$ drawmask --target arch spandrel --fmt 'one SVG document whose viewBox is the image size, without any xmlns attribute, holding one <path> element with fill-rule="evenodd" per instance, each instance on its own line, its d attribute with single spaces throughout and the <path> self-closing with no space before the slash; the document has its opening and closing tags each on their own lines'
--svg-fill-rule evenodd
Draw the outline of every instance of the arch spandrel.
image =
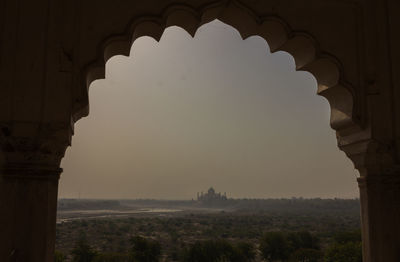
<svg viewBox="0 0 400 262">
<path fill-rule="evenodd" d="M 349 137 L 355 132 L 360 132 L 368 122 L 364 113 L 363 88 L 360 60 L 359 39 L 357 34 L 359 22 L 357 14 L 359 6 L 353 2 L 337 0 L 315 1 L 311 0 L 303 1 L 251 1 L 223 1 L 198 0 L 188 3 L 184 1 L 149 1 L 139 6 L 139 1 L 119 1 L 111 4 L 107 1 L 97 1 L 95 6 L 86 1 L 82 4 L 80 32 L 78 75 L 77 79 L 78 95 L 75 99 L 73 120 L 76 121 L 88 114 L 88 89 L 91 82 L 105 77 L 105 64 L 113 55 L 128 55 L 133 42 L 141 36 L 149 36 L 158 41 L 165 29 L 170 26 L 179 26 L 193 36 L 200 26 L 217 19 L 237 29 L 243 39 L 255 35 L 261 36 L 267 41 L 271 51 L 286 51 L 294 57 L 296 69 L 310 72 L 316 78 L 318 85 L 318 93 L 326 98 L 331 106 L 331 127 L 338 132 L 339 145 L 344 144 L 348 147 L 355 142 Z"/>
</svg>

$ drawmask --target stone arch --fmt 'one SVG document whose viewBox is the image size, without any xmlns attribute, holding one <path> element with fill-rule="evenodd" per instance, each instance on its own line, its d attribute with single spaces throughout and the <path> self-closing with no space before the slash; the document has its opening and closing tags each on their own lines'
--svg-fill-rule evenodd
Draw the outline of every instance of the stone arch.
<svg viewBox="0 0 400 262">
<path fill-rule="evenodd" d="M 74 123 L 89 113 L 88 88 L 92 81 L 103 78 L 107 60 L 115 54 L 127 55 L 134 40 L 141 36 L 150 36 L 158 40 L 165 28 L 176 25 L 193 35 L 202 24 L 218 19 L 237 29 L 243 38 L 256 34 L 267 40 L 272 52 L 282 50 L 292 54 L 298 70 L 309 71 L 317 80 L 319 94 L 327 98 L 331 106 L 331 125 L 337 132 L 339 146 L 351 159 L 360 173 L 359 183 L 362 221 L 364 261 L 400 262 L 400 227 L 399 221 L 400 189 L 400 131 L 399 80 L 398 76 L 399 67 L 398 32 L 400 28 L 398 0 L 375 1 L 353 0 L 306 0 L 302 1 L 284 0 L 253 1 L 231 0 L 138 0 L 34 1 L 22 1 L 16 6 L 13 0 L 0 0 L 4 14 L 0 20 L 0 93 L 0 206 L 1 212 L 0 223 L 8 226 L 0 238 L 0 261 L 6 261 L 12 253 L 20 261 L 53 261 L 57 191 L 60 161 L 71 139 Z"/>
<path fill-rule="evenodd" d="M 97 48 L 98 52 L 97 59 L 88 65 L 84 71 L 85 86 L 87 90 L 93 81 L 105 78 L 105 64 L 112 56 L 121 55 L 129 56 L 131 47 L 135 40 L 143 36 L 149 36 L 159 41 L 165 29 L 172 26 L 180 27 L 193 37 L 200 26 L 217 19 L 237 29 L 243 39 L 257 35 L 266 40 L 272 53 L 278 51 L 284 51 L 288 53 L 294 58 L 296 69 L 310 72 L 315 77 L 318 86 L 317 93 L 328 100 L 331 108 L 330 125 L 339 133 L 348 133 L 348 130 L 361 130 L 361 123 L 354 115 L 355 101 L 355 90 L 344 77 L 341 63 L 332 55 L 325 52 L 319 48 L 317 40 L 311 35 L 306 32 L 292 30 L 288 24 L 276 16 L 259 17 L 250 9 L 235 1 L 219 3 L 206 6 L 199 11 L 194 9 L 189 6 L 180 4 L 167 7 L 160 16 L 143 16 L 133 19 L 123 34 L 110 36 L 102 41 Z M 86 106 L 75 111 L 73 119 L 77 121 L 82 117 L 88 115 L 88 100 Z"/>
</svg>

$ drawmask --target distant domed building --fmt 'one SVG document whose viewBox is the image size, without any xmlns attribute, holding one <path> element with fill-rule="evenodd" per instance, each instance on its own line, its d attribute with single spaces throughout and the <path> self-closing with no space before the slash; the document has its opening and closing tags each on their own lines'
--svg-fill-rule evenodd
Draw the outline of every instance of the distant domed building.
<svg viewBox="0 0 400 262">
<path fill-rule="evenodd" d="M 213 187 L 210 187 L 207 192 L 208 193 L 203 194 L 203 192 L 199 193 L 198 191 L 197 196 L 197 200 L 203 202 L 215 202 L 227 200 L 226 191 L 223 195 L 220 193 L 216 193 Z"/>
</svg>

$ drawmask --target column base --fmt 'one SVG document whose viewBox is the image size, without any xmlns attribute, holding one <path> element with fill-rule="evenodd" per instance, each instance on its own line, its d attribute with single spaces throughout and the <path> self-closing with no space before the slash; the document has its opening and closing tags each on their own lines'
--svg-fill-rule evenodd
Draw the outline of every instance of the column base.
<svg viewBox="0 0 400 262">
<path fill-rule="evenodd" d="M 362 225 L 363 241 L 363 262 L 396 262 L 400 261 L 400 173 L 395 173 L 388 175 L 378 175 L 358 178 L 360 193 Z"/>
<path fill-rule="evenodd" d="M 58 168 L 51 168 L 32 166 L 9 166 L 0 170 L 0 223 L 1 227 L 0 240 L 0 261 L 53 262 L 55 241 L 58 186 L 58 182 L 62 169 Z"/>
</svg>

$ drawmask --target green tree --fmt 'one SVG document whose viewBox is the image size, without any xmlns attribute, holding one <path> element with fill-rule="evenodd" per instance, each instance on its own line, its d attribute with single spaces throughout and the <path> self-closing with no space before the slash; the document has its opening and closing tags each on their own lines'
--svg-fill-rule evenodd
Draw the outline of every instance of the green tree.
<svg viewBox="0 0 400 262">
<path fill-rule="evenodd" d="M 128 256 L 124 254 L 116 253 L 103 253 L 101 254 L 97 254 L 93 261 L 94 262 L 124 262 L 128 261 Z"/>
<path fill-rule="evenodd" d="M 361 242 L 361 231 L 359 230 L 356 231 L 342 232 L 335 234 L 334 239 L 335 243 L 339 243 L 342 244 L 350 242 L 355 242 L 353 243 L 360 242 Z"/>
<path fill-rule="evenodd" d="M 301 232 L 297 232 L 289 233 L 287 236 L 290 247 L 292 253 L 299 249 L 314 249 L 318 250 L 319 248 L 319 244 L 320 240 L 309 232 L 307 231 L 299 231 Z"/>
<path fill-rule="evenodd" d="M 277 261 L 287 261 L 287 260 L 289 256 L 289 243 L 287 239 L 285 234 L 281 232 L 267 232 L 262 238 L 260 242 L 260 250 L 264 259 L 270 262 Z"/>
<path fill-rule="evenodd" d="M 297 250 L 296 250 L 291 257 L 291 261 L 300 262 L 317 262 L 321 261 L 323 257 L 323 253 L 320 251 L 315 249 L 305 248 L 301 248 Z"/>
<path fill-rule="evenodd" d="M 334 243 L 328 248 L 326 252 L 325 257 L 326 262 L 362 262 L 362 251 L 361 234 L 360 230 L 356 231 L 344 232 L 337 233 L 334 237 Z"/>
<path fill-rule="evenodd" d="M 325 261 L 328 262 L 362 262 L 362 246 L 361 242 L 348 242 L 344 243 L 335 243 L 331 246 L 328 249 L 325 256 Z"/>
<path fill-rule="evenodd" d="M 188 248 L 184 250 L 183 261 L 186 262 L 216 262 L 220 259 L 221 255 L 218 249 L 221 248 L 216 246 L 214 241 L 197 241 Z"/>
<path fill-rule="evenodd" d="M 60 251 L 57 251 L 56 249 L 54 257 L 55 258 L 55 262 L 65 262 L 66 260 L 66 255 Z"/>
<path fill-rule="evenodd" d="M 85 236 L 82 236 L 78 241 L 76 244 L 75 248 L 72 250 L 73 262 L 93 262 L 95 257 L 96 257 L 97 253 L 89 244 Z"/>
<path fill-rule="evenodd" d="M 241 255 L 242 259 L 241 261 L 248 262 L 254 261 L 254 260 L 256 256 L 256 252 L 254 247 L 255 246 L 250 243 L 246 242 L 240 242 L 236 245 L 237 253 L 238 251 Z"/>
<path fill-rule="evenodd" d="M 136 236 L 130 239 L 131 243 L 132 246 L 130 252 L 130 261 L 133 262 L 158 262 L 161 256 L 161 246 L 159 242 L 153 240 L 149 240 L 140 236 Z"/>
<path fill-rule="evenodd" d="M 255 253 L 254 246 L 248 243 L 243 242 L 233 245 L 229 242 L 225 240 L 207 240 L 205 241 L 197 241 L 184 251 L 183 261 L 188 262 L 248 262 L 253 261 L 255 257 Z"/>
</svg>

